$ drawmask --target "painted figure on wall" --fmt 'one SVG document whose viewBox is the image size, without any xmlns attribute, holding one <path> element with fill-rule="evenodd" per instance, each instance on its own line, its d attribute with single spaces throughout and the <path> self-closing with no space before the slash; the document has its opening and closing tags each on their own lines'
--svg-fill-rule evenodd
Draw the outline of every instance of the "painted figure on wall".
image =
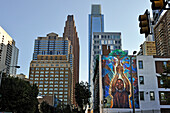
<svg viewBox="0 0 170 113">
<path fill-rule="evenodd" d="M 132 80 L 134 88 L 134 94 L 135 108 L 139 108 L 138 91 L 138 81 L 137 74 L 136 61 L 136 57 L 131 57 L 131 61 L 130 58 L 130 57 L 121 50 L 116 50 L 109 54 L 109 56 L 102 56 L 102 73 L 103 91 L 103 99 L 107 99 L 107 103 L 104 104 L 104 107 L 115 108 L 132 108 L 132 100 L 131 81 L 131 77 L 133 77 Z M 132 62 L 132 68 L 130 65 Z"/>
<path fill-rule="evenodd" d="M 129 102 L 130 88 L 130 83 L 128 79 L 124 74 L 124 72 L 122 64 L 120 63 L 120 59 L 118 59 L 118 62 L 116 67 L 115 65 L 116 70 L 115 68 L 115 73 L 114 77 L 111 81 L 110 86 L 110 92 L 109 92 L 111 96 L 113 99 L 113 105 L 109 106 L 111 107 L 116 108 L 130 108 L 129 104 L 130 100 Z"/>
</svg>

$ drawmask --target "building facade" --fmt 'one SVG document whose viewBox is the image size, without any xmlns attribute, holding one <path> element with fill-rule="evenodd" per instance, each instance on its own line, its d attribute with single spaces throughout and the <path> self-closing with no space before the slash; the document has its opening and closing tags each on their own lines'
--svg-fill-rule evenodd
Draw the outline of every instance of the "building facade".
<svg viewBox="0 0 170 113">
<path fill-rule="evenodd" d="M 144 43 L 140 45 L 140 50 L 138 54 L 139 55 L 156 55 L 156 50 L 155 41 L 144 41 Z"/>
<path fill-rule="evenodd" d="M 64 30 L 63 37 L 68 37 L 68 40 L 72 41 L 71 42 L 71 50 L 69 58 L 71 62 L 70 63 L 72 71 L 73 78 L 72 79 L 72 97 L 76 97 L 75 96 L 75 84 L 79 82 L 79 49 L 80 51 L 79 40 L 78 35 L 76 29 L 74 18 L 74 16 L 72 15 L 68 15 L 67 18 L 67 20 L 65 24 Z M 73 98 L 73 104 L 76 105 L 76 101 L 75 98 Z"/>
<path fill-rule="evenodd" d="M 9 34 L 0 26 L 0 70 L 3 71 L 1 70 L 5 69 L 4 72 L 7 72 L 5 73 L 12 75 L 10 76 L 15 76 L 16 74 L 16 68 L 14 67 L 9 67 L 12 66 L 17 66 L 18 61 L 18 57 L 19 49 L 15 46 L 15 42 Z"/>
<path fill-rule="evenodd" d="M 43 96 L 51 96 L 55 95 L 56 98 L 60 99 L 63 103 L 68 104 L 74 103 L 73 102 L 73 97 L 71 97 L 72 90 L 72 69 L 71 67 L 72 61 L 70 61 L 71 47 L 72 49 L 71 42 L 68 38 L 58 37 L 58 35 L 54 33 L 50 33 L 46 35 L 48 36 L 46 37 L 39 37 L 35 40 L 35 44 L 33 56 L 33 60 L 31 61 L 30 66 L 29 79 L 31 84 L 32 84 L 34 83 L 38 85 L 39 90 L 39 94 Z"/>
<path fill-rule="evenodd" d="M 55 95 L 55 98 L 57 98 L 64 103 L 72 105 L 72 104 L 76 105 L 75 96 L 75 84 L 80 81 L 79 80 L 79 40 L 76 29 L 73 15 L 69 15 L 67 18 L 66 25 L 64 29 L 63 37 L 59 37 L 58 34 L 53 33 L 49 33 L 46 37 L 38 37 L 35 41 L 33 57 L 33 59 L 30 64 L 30 71 L 29 75 L 30 83 L 34 83 L 38 84 L 39 90 L 40 95 L 45 96 L 50 96 Z"/>
<path fill-rule="evenodd" d="M 154 35 L 156 47 L 156 51 L 157 55 L 162 56 L 170 56 L 170 30 L 169 32 L 170 26 L 170 12 L 168 9 L 162 17 L 161 16 L 154 28 Z"/>
<path fill-rule="evenodd" d="M 120 60 L 115 60 L 113 58 L 115 57 L 108 55 L 110 56 L 102 55 L 100 56 L 99 57 L 99 65 L 98 63 L 96 64 L 97 68 L 95 68 L 95 72 L 94 85 L 96 88 L 94 92 L 95 92 L 95 110 L 94 108 L 95 113 L 101 113 L 105 112 L 112 113 L 131 113 L 133 110 L 131 106 L 125 106 L 126 104 L 126 100 L 125 100 L 121 97 L 126 97 L 124 92 L 130 86 L 126 85 L 125 85 L 126 87 L 121 86 L 125 89 L 124 91 L 123 88 L 121 92 L 112 93 L 108 93 L 115 91 L 113 87 L 115 86 L 113 85 L 107 85 L 110 83 L 114 83 L 114 79 L 115 79 L 117 74 L 122 76 L 123 77 L 117 77 L 119 82 L 121 78 L 124 81 L 126 81 L 124 77 L 123 76 L 127 76 L 127 78 L 132 77 L 127 74 L 128 70 L 128 65 L 125 64 L 131 60 L 128 60 L 128 57 L 132 57 L 132 73 L 130 72 L 132 74 L 133 78 L 134 92 L 135 111 L 138 113 L 169 113 L 170 111 L 170 103 L 167 99 L 170 92 L 170 89 L 162 86 L 164 83 L 160 77 L 162 72 L 164 72 L 164 66 L 165 68 L 169 62 L 170 64 L 170 57 L 150 56 L 141 55 L 141 56 L 119 56 Z M 121 74 L 121 69 L 118 64 L 117 66 L 116 63 L 120 62 L 122 62 L 121 63 L 123 67 L 124 73 Z M 118 86 L 116 90 L 119 90 L 122 88 Z M 120 93 L 121 93 L 122 96 L 115 96 Z M 114 99 L 114 98 L 118 98 L 119 102 Z M 122 84 L 127 84 L 129 82 L 125 82 Z M 132 104 L 130 100 L 128 105 Z M 125 103 L 121 105 L 121 102 L 125 102 Z M 104 59 L 108 60 L 105 63 Z M 110 66 L 110 62 L 115 62 L 111 64 Z M 129 93 L 130 98 L 131 97 L 131 93 Z M 112 59 L 114 60 L 110 60 L 109 60 L 110 57 Z M 107 92 L 107 91 L 109 87 L 109 92 Z M 111 102 L 112 100 L 113 98 L 113 103 Z M 98 72 L 96 69 L 99 69 Z M 125 101 L 120 101 L 123 100 Z"/>
</svg>

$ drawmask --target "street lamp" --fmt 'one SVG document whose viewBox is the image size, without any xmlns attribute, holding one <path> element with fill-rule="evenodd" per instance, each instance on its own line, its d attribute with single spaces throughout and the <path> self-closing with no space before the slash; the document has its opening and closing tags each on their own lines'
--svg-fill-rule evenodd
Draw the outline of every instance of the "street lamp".
<svg viewBox="0 0 170 113">
<path fill-rule="evenodd" d="M 133 55 L 130 56 L 130 62 L 131 72 L 130 70 L 131 76 L 131 82 L 132 96 L 132 101 L 133 109 L 133 113 L 135 113 L 135 108 L 134 97 L 134 93 L 133 82 L 132 69 L 132 58 L 137 52 L 138 51 L 133 51 Z"/>
<path fill-rule="evenodd" d="M 9 66 L 5 68 L 1 71 L 0 80 L 0 85 L 1 87 L 1 83 L 3 71 L 9 67 L 21 68 L 19 67 L 21 66 Z"/>
</svg>

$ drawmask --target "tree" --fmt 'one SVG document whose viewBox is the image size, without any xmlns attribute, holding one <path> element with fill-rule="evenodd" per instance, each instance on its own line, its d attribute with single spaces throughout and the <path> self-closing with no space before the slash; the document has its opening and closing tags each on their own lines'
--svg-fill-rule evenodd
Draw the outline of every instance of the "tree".
<svg viewBox="0 0 170 113">
<path fill-rule="evenodd" d="M 81 110 L 81 112 L 85 112 L 83 109 L 84 106 L 86 110 L 87 104 L 90 104 L 90 100 L 89 100 L 91 97 L 91 93 L 89 87 L 90 89 L 90 85 L 86 82 L 85 84 L 82 80 L 80 83 L 76 83 L 75 90 L 75 98 L 77 103 Z"/>
<path fill-rule="evenodd" d="M 46 101 L 43 101 L 40 105 L 40 109 L 41 113 L 52 113 L 51 109 L 52 105 L 51 107 Z"/>
<path fill-rule="evenodd" d="M 17 113 L 34 113 L 36 111 L 38 104 L 37 96 L 38 94 L 38 87 L 34 84 L 31 86 L 29 82 L 18 78 L 11 77 L 7 77 L 3 76 L 2 80 L 2 84 L 0 88 L 0 95 L 1 93 L 0 102 L 0 111 L 7 111 Z"/>
</svg>

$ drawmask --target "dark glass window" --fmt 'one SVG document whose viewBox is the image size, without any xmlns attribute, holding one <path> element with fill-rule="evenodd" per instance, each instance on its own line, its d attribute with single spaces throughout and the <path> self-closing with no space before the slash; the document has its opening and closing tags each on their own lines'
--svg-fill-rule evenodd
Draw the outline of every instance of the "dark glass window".
<svg viewBox="0 0 170 113">
<path fill-rule="evenodd" d="M 144 92 L 142 90 L 140 93 L 140 100 L 144 100 Z"/>
<path fill-rule="evenodd" d="M 139 69 L 143 69 L 143 61 L 138 61 L 139 67 Z"/>
<path fill-rule="evenodd" d="M 139 80 L 140 84 L 144 84 L 144 77 L 143 76 L 139 76 Z"/>
</svg>

